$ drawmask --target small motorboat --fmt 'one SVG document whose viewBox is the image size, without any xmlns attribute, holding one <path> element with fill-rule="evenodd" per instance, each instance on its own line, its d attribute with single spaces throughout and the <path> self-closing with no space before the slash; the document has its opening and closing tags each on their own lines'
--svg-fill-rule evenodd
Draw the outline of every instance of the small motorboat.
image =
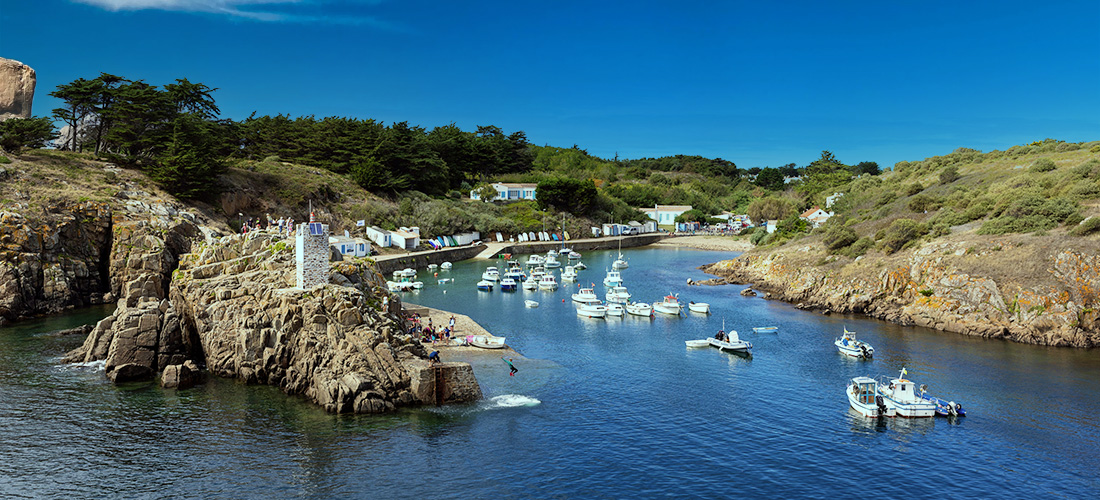
<svg viewBox="0 0 1100 500">
<path fill-rule="evenodd" d="M 543 263 L 544 267 L 548 268 L 557 268 L 562 266 L 559 260 L 558 260 L 556 252 L 551 251 L 547 253 Z"/>
<path fill-rule="evenodd" d="M 607 315 L 612 316 L 623 317 L 625 314 L 625 309 L 622 304 L 618 303 L 608 303 L 606 306 Z"/>
<path fill-rule="evenodd" d="M 775 326 L 767 326 L 765 327 L 754 327 L 753 330 L 756 333 L 776 333 L 779 327 Z"/>
<path fill-rule="evenodd" d="M 532 300 L 525 300 L 525 306 L 529 308 L 536 308 L 539 306 L 539 302 Z"/>
<path fill-rule="evenodd" d="M 838 349 L 838 351 L 846 355 L 858 358 L 869 359 L 873 357 L 874 350 L 872 346 L 862 341 L 856 340 L 854 332 L 849 331 L 844 328 L 844 333 L 842 337 L 835 340 L 834 344 Z"/>
<path fill-rule="evenodd" d="M 639 316 L 653 316 L 653 309 L 650 304 L 643 302 L 633 302 L 627 304 L 625 308 L 628 314 Z"/>
<path fill-rule="evenodd" d="M 670 294 L 665 296 L 661 302 L 657 302 L 652 305 L 654 311 L 659 313 L 671 315 L 680 315 L 682 310 L 682 305 L 678 299 L 678 295 L 674 294 Z"/>
<path fill-rule="evenodd" d="M 582 258 L 581 254 L 575 251 L 572 251 L 568 252 L 567 258 L 571 260 L 578 260 Z"/>
<path fill-rule="evenodd" d="M 511 278 L 505 278 L 500 281 L 500 291 L 517 291 L 517 284 L 515 280 Z"/>
<path fill-rule="evenodd" d="M 614 270 L 608 270 L 606 274 L 603 284 L 607 287 L 623 286 L 623 281 L 619 272 Z"/>
<path fill-rule="evenodd" d="M 558 284 L 556 278 L 551 274 L 546 274 L 539 280 L 538 285 L 540 289 L 553 291 L 558 288 Z"/>
<path fill-rule="evenodd" d="M 691 301 L 693 302 L 689 302 L 688 307 L 689 311 L 699 313 L 706 314 L 710 314 L 710 308 L 709 303 L 697 302 Z"/>
<path fill-rule="evenodd" d="M 688 348 L 696 348 L 709 347 L 710 343 L 708 339 L 700 339 L 696 340 L 686 340 L 685 343 Z"/>
<path fill-rule="evenodd" d="M 614 286 L 606 292 L 605 297 L 608 303 L 613 302 L 623 304 L 628 303 L 631 296 L 626 287 L 622 286 Z"/>
<path fill-rule="evenodd" d="M 732 330 L 727 333 L 722 329 L 713 337 L 707 339 L 711 345 L 722 350 L 733 351 L 747 353 L 751 352 L 752 344 L 749 342 L 740 340 L 736 331 Z"/>
<path fill-rule="evenodd" d="M 936 405 L 935 412 L 936 416 L 949 417 L 964 417 L 967 413 L 965 409 L 959 404 L 953 401 L 949 401 L 933 396 L 921 392 L 920 396 L 924 399 Z"/>
<path fill-rule="evenodd" d="M 860 376 L 851 379 L 846 391 L 850 406 L 862 415 L 869 418 L 892 417 L 897 413 L 887 406 L 883 397 L 878 394 L 877 382 L 869 377 Z"/>
<path fill-rule="evenodd" d="M 444 284 L 453 282 L 455 280 L 452 278 L 442 278 L 437 280 L 438 285 L 439 284 Z"/>
<path fill-rule="evenodd" d="M 406 278 L 412 278 L 416 277 L 416 271 L 411 268 L 405 268 L 405 269 L 394 271 L 392 274 L 395 279 Z"/>
<path fill-rule="evenodd" d="M 934 417 L 936 410 L 936 404 L 922 397 L 927 387 L 921 385 L 919 394 L 915 383 L 905 378 L 907 372 L 903 366 L 898 378 L 890 379 L 889 383 L 878 382 L 877 391 L 883 398 L 887 407 L 895 411 L 897 416 L 909 418 L 919 418 Z"/>
<path fill-rule="evenodd" d="M 452 267 L 452 263 L 448 261 L 449 262 L 443 262 L 439 267 L 443 270 L 450 270 Z"/>
<path fill-rule="evenodd" d="M 505 347 L 505 337 L 499 337 L 488 335 L 476 335 L 472 336 L 467 336 L 467 344 L 480 348 L 491 349 L 500 349 Z"/>
<path fill-rule="evenodd" d="M 538 287 L 538 280 L 533 277 L 533 276 L 528 278 L 523 282 L 522 287 L 525 290 L 536 290 Z"/>
<path fill-rule="evenodd" d="M 600 300 L 594 292 L 592 288 L 580 288 L 577 293 L 572 294 L 572 301 L 582 304 L 596 304 L 600 303 Z"/>
<path fill-rule="evenodd" d="M 577 278 L 577 274 L 573 266 L 565 266 L 561 273 L 561 278 L 562 282 L 576 282 Z"/>
<path fill-rule="evenodd" d="M 614 269 L 625 269 L 629 266 L 626 260 L 622 258 L 622 254 L 619 254 L 619 258 L 613 262 L 612 267 Z"/>
<path fill-rule="evenodd" d="M 577 270 L 583 270 L 587 268 L 587 266 L 582 262 L 578 261 L 577 263 L 573 265 L 574 269 Z"/>
<path fill-rule="evenodd" d="M 481 280 L 476 285 L 478 290 L 485 291 L 492 291 L 493 287 L 493 282 L 486 280 Z"/>
<path fill-rule="evenodd" d="M 542 255 L 536 254 L 532 254 L 525 263 L 529 266 L 536 266 L 544 264 L 545 260 Z"/>
<path fill-rule="evenodd" d="M 500 276 L 499 271 L 496 267 L 488 267 L 482 276 L 482 280 L 493 281 L 495 282 L 500 280 Z"/>
<path fill-rule="evenodd" d="M 577 315 L 579 316 L 591 318 L 605 318 L 607 313 L 607 309 L 604 305 L 597 303 L 593 304 L 583 304 L 577 307 Z"/>
<path fill-rule="evenodd" d="M 429 264 L 427 267 L 429 271 L 433 271 L 437 269 L 438 267 L 438 265 L 434 264 Z"/>
</svg>

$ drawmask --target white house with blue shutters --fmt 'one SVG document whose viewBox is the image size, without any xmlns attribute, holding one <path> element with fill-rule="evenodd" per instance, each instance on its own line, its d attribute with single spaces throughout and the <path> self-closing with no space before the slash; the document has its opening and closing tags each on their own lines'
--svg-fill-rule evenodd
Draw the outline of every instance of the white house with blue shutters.
<svg viewBox="0 0 1100 500">
<path fill-rule="evenodd" d="M 497 192 L 496 196 L 492 201 L 527 200 L 536 200 L 536 196 L 537 184 L 531 183 L 498 183 L 490 184 Z M 470 198 L 474 200 L 481 200 L 480 196 L 474 189 L 470 193 Z"/>
<path fill-rule="evenodd" d="M 657 205 L 651 208 L 649 207 L 639 208 L 639 210 L 646 214 L 651 219 L 657 222 L 658 225 L 671 225 L 675 224 L 675 218 L 683 213 L 692 209 L 690 205 L 683 206 L 671 205 Z"/>
</svg>

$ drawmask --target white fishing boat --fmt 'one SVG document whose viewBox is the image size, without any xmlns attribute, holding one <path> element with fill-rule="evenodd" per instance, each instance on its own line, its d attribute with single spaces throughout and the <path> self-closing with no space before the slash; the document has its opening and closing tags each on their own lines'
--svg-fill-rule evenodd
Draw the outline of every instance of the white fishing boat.
<svg viewBox="0 0 1100 500">
<path fill-rule="evenodd" d="M 577 307 L 577 312 L 578 316 L 593 318 L 604 318 L 607 313 L 607 309 L 604 305 L 596 303 L 597 304 L 582 304 Z"/>
<path fill-rule="evenodd" d="M 688 305 L 689 311 L 699 313 L 706 314 L 710 314 L 710 308 L 709 303 L 691 301 Z"/>
<path fill-rule="evenodd" d="M 682 305 L 678 299 L 678 295 L 670 294 L 665 296 L 661 302 L 656 302 L 652 304 L 653 310 L 659 313 L 671 315 L 680 315 L 682 310 Z"/>
<path fill-rule="evenodd" d="M 642 302 L 633 302 L 627 304 L 625 308 L 628 314 L 639 316 L 653 316 L 653 309 L 650 304 Z"/>
<path fill-rule="evenodd" d="M 604 279 L 603 284 L 607 287 L 623 286 L 623 281 L 621 275 L 618 271 L 612 270 L 608 270 Z"/>
<path fill-rule="evenodd" d="M 500 275 L 498 269 L 495 267 L 489 266 L 483 274 L 482 277 L 483 280 L 492 281 L 500 281 Z"/>
<path fill-rule="evenodd" d="M 600 303 L 600 300 L 592 288 L 580 288 L 577 293 L 572 294 L 572 301 L 582 304 L 596 304 Z"/>
<path fill-rule="evenodd" d="M 443 270 L 450 270 L 452 267 L 452 263 L 448 261 L 449 262 L 443 262 L 439 267 Z"/>
<path fill-rule="evenodd" d="M 561 264 L 557 257 L 556 253 L 552 251 L 547 253 L 543 264 L 547 269 L 561 267 Z"/>
<path fill-rule="evenodd" d="M 619 257 L 613 262 L 612 267 L 614 269 L 625 269 L 629 266 L 626 260 L 622 258 L 622 254 L 619 254 Z"/>
<path fill-rule="evenodd" d="M 582 258 L 582 254 L 579 253 L 575 251 L 570 251 L 567 256 L 568 259 L 573 260 L 578 260 Z"/>
<path fill-rule="evenodd" d="M 561 282 L 576 282 L 577 278 L 577 274 L 573 266 L 565 266 L 562 271 L 561 276 Z"/>
<path fill-rule="evenodd" d="M 610 303 L 606 304 L 607 316 L 625 317 L 625 309 L 623 304 L 617 303 Z"/>
<path fill-rule="evenodd" d="M 862 415 L 869 418 L 892 417 L 897 413 L 885 404 L 885 399 L 878 393 L 877 382 L 869 377 L 860 376 L 852 378 L 847 386 L 847 395 L 850 406 Z"/>
<path fill-rule="evenodd" d="M 526 262 L 527 266 L 536 266 L 544 264 L 545 260 L 541 255 L 537 254 L 532 254 Z"/>
<path fill-rule="evenodd" d="M 587 268 L 587 265 L 582 262 L 578 261 L 577 263 L 573 265 L 574 269 L 577 270 L 583 270 Z"/>
<path fill-rule="evenodd" d="M 395 280 L 400 280 L 400 278 L 412 278 L 416 277 L 416 270 L 409 268 L 404 269 L 395 271 L 392 274 Z"/>
<path fill-rule="evenodd" d="M 696 348 L 709 347 L 710 343 L 708 339 L 699 339 L 697 340 L 686 340 L 685 343 L 687 347 L 692 348 Z"/>
<path fill-rule="evenodd" d="M 842 337 L 835 340 L 834 344 L 838 349 L 838 351 L 846 355 L 859 358 L 869 359 L 873 357 L 874 350 L 872 346 L 862 341 L 856 340 L 854 332 L 849 331 L 844 328 Z"/>
<path fill-rule="evenodd" d="M 493 282 L 486 280 L 480 280 L 476 285 L 478 290 L 485 291 L 492 291 L 493 287 Z"/>
<path fill-rule="evenodd" d="M 429 264 L 427 267 L 429 271 L 433 271 L 437 269 L 439 265 L 435 264 Z"/>
<path fill-rule="evenodd" d="M 452 278 L 442 278 L 437 280 L 438 285 L 439 284 L 444 284 L 453 282 L 455 280 Z"/>
<path fill-rule="evenodd" d="M 522 284 L 522 288 L 525 290 L 536 290 L 538 287 L 538 280 L 533 276 L 526 279 Z"/>
<path fill-rule="evenodd" d="M 552 291 L 558 289 L 558 282 L 552 274 L 546 274 L 539 280 L 538 285 L 540 289 Z"/>
<path fill-rule="evenodd" d="M 532 300 L 525 300 L 525 306 L 529 308 L 536 308 L 539 306 L 539 302 Z"/>
<path fill-rule="evenodd" d="M 500 349 L 505 347 L 505 337 L 499 337 L 487 335 L 475 335 L 473 336 L 467 336 L 467 342 L 468 344 L 476 347 L 488 349 Z"/>
<path fill-rule="evenodd" d="M 756 333 L 776 333 L 779 327 L 775 326 L 767 326 L 765 327 L 754 327 L 753 330 Z"/>
<path fill-rule="evenodd" d="M 724 331 L 724 321 L 723 323 L 723 330 L 720 330 L 715 336 L 708 339 L 711 345 L 722 350 L 733 351 L 747 353 L 751 351 L 752 345 L 751 343 L 740 339 L 736 331 L 731 329 L 728 333 Z"/>
<path fill-rule="evenodd" d="M 937 404 L 922 397 L 928 387 L 921 385 L 919 391 L 915 383 L 905 378 L 907 372 L 904 366 L 898 377 L 890 380 L 889 383 L 878 382 L 878 394 L 883 396 L 886 407 L 895 411 L 897 416 L 909 418 L 920 418 L 933 417 L 936 412 Z"/>
<path fill-rule="evenodd" d="M 517 291 L 517 284 L 515 280 L 511 278 L 505 278 L 501 280 L 499 285 L 501 291 Z"/>
<path fill-rule="evenodd" d="M 607 291 L 605 295 L 607 302 L 612 303 L 612 302 L 616 303 L 625 304 L 629 302 L 631 295 L 624 286 L 614 286 Z"/>
</svg>

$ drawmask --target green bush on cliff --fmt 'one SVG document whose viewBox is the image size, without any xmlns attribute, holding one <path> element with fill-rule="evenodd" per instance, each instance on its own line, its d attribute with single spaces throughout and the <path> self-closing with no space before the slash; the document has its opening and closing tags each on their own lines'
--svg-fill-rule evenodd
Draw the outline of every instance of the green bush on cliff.
<svg viewBox="0 0 1100 500">
<path fill-rule="evenodd" d="M 1049 158 L 1044 157 L 1036 160 L 1030 168 L 1030 171 L 1040 173 L 1052 171 L 1056 169 L 1055 163 Z"/>
<path fill-rule="evenodd" d="M 880 244 L 885 253 L 890 254 L 902 249 L 907 245 L 928 232 L 927 226 L 911 219 L 897 219 L 885 230 L 881 239 Z"/>
<path fill-rule="evenodd" d="M 1065 223 L 1069 222 L 1073 216 L 1079 214 L 1079 207 L 1076 201 L 1062 196 L 1049 199 L 1038 193 L 1029 193 L 1015 200 L 1001 211 L 999 216 L 983 224 L 977 233 L 987 234 L 1023 233 L 1051 229 Z"/>
<path fill-rule="evenodd" d="M 1070 234 L 1077 236 L 1083 236 L 1100 231 L 1100 217 L 1093 216 L 1085 220 L 1070 231 Z"/>
</svg>

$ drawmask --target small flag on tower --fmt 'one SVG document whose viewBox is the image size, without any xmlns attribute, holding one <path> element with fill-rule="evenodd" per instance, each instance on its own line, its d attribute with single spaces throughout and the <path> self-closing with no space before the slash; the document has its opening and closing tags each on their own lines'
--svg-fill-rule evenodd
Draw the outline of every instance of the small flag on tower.
<svg viewBox="0 0 1100 500">
<path fill-rule="evenodd" d="M 365 226 L 365 220 L 358 220 L 356 224 L 357 226 L 361 227 Z"/>
</svg>

